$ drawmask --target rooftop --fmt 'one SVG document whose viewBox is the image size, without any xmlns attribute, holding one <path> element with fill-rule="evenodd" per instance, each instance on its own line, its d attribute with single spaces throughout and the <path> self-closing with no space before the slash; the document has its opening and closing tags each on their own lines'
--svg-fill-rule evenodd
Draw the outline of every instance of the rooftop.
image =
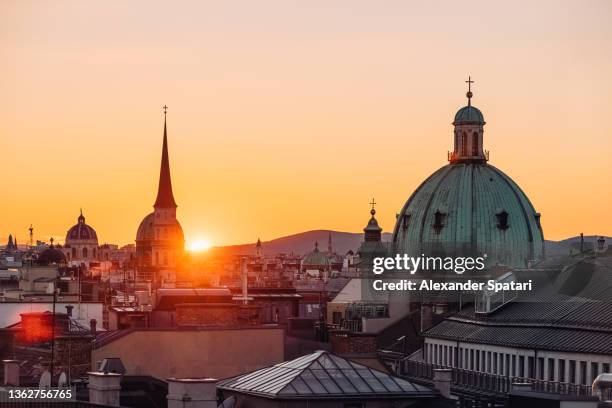
<svg viewBox="0 0 612 408">
<path fill-rule="evenodd" d="M 400 398 L 431 397 L 435 396 L 436 392 L 426 387 L 412 383 L 324 351 L 317 351 L 311 354 L 242 375 L 221 381 L 218 385 L 220 389 L 276 399 L 325 398 Z"/>
</svg>

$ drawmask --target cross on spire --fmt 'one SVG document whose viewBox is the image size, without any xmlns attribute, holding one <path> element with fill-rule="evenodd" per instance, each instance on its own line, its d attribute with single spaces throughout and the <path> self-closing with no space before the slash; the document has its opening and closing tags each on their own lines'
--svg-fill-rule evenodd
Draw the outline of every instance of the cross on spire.
<svg viewBox="0 0 612 408">
<path fill-rule="evenodd" d="M 164 113 L 165 116 L 167 114 L 167 110 L 168 108 L 165 104 L 162 108 Z"/>
<path fill-rule="evenodd" d="M 373 200 L 369 203 L 372 207 L 371 206 L 371 211 L 370 211 L 373 217 L 375 213 L 376 213 L 375 208 L 376 203 L 374 198 L 371 199 Z"/>
<path fill-rule="evenodd" d="M 468 106 L 471 106 L 471 98 L 473 95 L 473 93 L 471 91 L 471 84 L 475 82 L 471 80 L 471 76 L 469 76 L 467 81 L 464 82 L 468 83 L 468 91 L 466 94 L 466 95 L 468 99 Z"/>
</svg>

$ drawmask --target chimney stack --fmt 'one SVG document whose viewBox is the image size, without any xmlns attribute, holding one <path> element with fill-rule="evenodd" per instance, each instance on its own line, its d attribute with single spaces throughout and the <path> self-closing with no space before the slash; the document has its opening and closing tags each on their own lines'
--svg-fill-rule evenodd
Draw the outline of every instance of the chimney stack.
<svg viewBox="0 0 612 408">
<path fill-rule="evenodd" d="M 4 370 L 4 385 L 11 386 L 20 386 L 20 361 L 16 360 L 3 360 Z"/>
<path fill-rule="evenodd" d="M 434 373 L 433 382 L 434 388 L 438 390 L 443 398 L 451 399 L 451 387 L 452 373 L 452 369 L 434 369 Z"/>
<path fill-rule="evenodd" d="M 90 329 L 91 335 L 95 336 L 96 334 L 96 327 L 97 323 L 96 319 L 91 319 L 90 322 Z"/>
<path fill-rule="evenodd" d="M 167 398 L 168 404 L 168 408 L 217 408 L 216 379 L 208 378 L 180 379 L 172 378 L 168 378 L 168 393 Z"/>
<path fill-rule="evenodd" d="M 89 380 L 89 401 L 90 403 L 116 407 L 120 407 L 120 384 L 122 376 L 121 374 L 104 372 L 88 372 Z"/>
</svg>

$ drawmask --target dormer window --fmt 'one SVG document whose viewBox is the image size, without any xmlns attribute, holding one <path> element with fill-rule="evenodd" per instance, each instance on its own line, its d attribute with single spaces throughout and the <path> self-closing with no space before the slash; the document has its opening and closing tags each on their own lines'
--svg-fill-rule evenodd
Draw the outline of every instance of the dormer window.
<svg viewBox="0 0 612 408">
<path fill-rule="evenodd" d="M 509 228 L 508 219 L 508 213 L 504 210 L 501 211 L 496 214 L 497 222 L 497 228 L 501 230 L 505 230 Z"/>
<path fill-rule="evenodd" d="M 447 214 L 440 211 L 438 209 L 434 215 L 434 222 L 433 227 L 436 233 L 439 233 L 444 226 L 444 222 Z"/>
<path fill-rule="evenodd" d="M 541 230 L 541 215 L 540 213 L 536 213 L 535 216 L 536 223 L 539 229 L 540 228 Z"/>
<path fill-rule="evenodd" d="M 408 228 L 410 218 L 410 214 L 404 214 L 402 220 L 402 226 L 403 230 L 407 230 Z"/>
</svg>

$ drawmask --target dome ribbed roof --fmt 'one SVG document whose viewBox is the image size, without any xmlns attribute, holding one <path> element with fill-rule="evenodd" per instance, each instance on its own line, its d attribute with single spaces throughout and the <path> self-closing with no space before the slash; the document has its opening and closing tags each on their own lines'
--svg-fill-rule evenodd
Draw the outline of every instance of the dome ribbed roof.
<svg viewBox="0 0 612 408">
<path fill-rule="evenodd" d="M 98 240 L 97 235 L 95 230 L 90 226 L 85 223 L 85 218 L 81 212 L 80 216 L 78 218 L 78 222 L 72 227 L 68 230 L 66 237 L 65 244 L 68 245 L 79 243 L 82 241 L 90 241 L 97 246 Z"/>
<path fill-rule="evenodd" d="M 493 166 L 482 163 L 458 163 L 442 167 L 422 183 L 407 201 L 398 217 L 393 238 L 395 249 L 398 253 L 406 253 L 410 256 L 482 256 L 486 253 L 488 264 L 502 264 L 514 267 L 525 267 L 529 260 L 543 259 L 544 239 L 538 214 L 527 197 L 511 178 Z"/>
<path fill-rule="evenodd" d="M 151 213 L 144 217 L 140 224 L 138 228 L 136 237 L 136 241 L 145 241 L 154 239 L 154 229 L 153 225 L 154 219 L 154 213 Z"/>
<path fill-rule="evenodd" d="M 485 125 L 484 117 L 481 111 L 477 108 L 473 106 L 469 105 L 460 109 L 456 114 L 453 123 L 454 125 L 461 124 L 467 124 L 469 123 Z"/>
<path fill-rule="evenodd" d="M 154 212 L 147 215 L 141 222 L 137 230 L 136 241 L 155 241 L 155 230 L 154 226 L 155 214 Z M 184 242 L 184 234 L 180 223 L 175 218 L 171 224 L 167 224 L 162 227 L 165 231 L 165 238 L 177 242 Z"/>
<path fill-rule="evenodd" d="M 326 253 L 322 252 L 318 249 L 318 243 L 315 243 L 315 249 L 306 255 L 303 260 L 303 265 L 326 266 L 330 265 L 330 261 Z"/>
<path fill-rule="evenodd" d="M 38 264 L 58 264 L 65 263 L 66 259 L 64 253 L 60 250 L 51 245 L 51 246 L 40 253 L 38 257 Z"/>
</svg>

